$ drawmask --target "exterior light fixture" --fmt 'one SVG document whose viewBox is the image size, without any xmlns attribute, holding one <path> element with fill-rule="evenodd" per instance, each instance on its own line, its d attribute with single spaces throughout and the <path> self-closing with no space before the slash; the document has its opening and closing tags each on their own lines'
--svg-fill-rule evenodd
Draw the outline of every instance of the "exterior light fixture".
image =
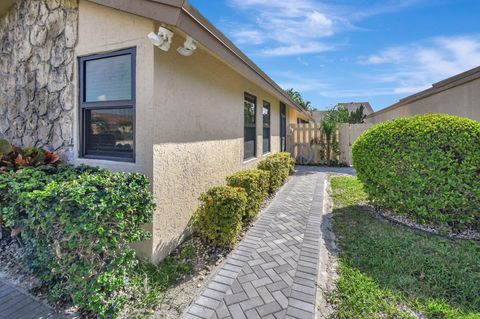
<svg viewBox="0 0 480 319">
<path fill-rule="evenodd" d="M 186 41 L 185 41 L 183 46 L 182 47 L 178 47 L 177 52 L 183 56 L 188 56 L 192 55 L 197 48 L 197 46 L 198 42 L 191 37 L 187 35 Z"/>
<path fill-rule="evenodd" d="M 158 34 L 151 32 L 147 35 L 148 39 L 152 42 L 152 44 L 156 46 L 160 49 L 164 51 L 168 51 L 170 48 L 172 41 L 172 40 L 174 33 L 171 31 L 163 27 L 160 27 L 158 33 Z"/>
</svg>

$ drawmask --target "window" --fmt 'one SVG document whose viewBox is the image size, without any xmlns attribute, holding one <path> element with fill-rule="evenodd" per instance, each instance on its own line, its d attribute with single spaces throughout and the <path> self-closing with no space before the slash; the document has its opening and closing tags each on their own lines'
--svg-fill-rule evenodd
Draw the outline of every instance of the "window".
<svg viewBox="0 0 480 319">
<path fill-rule="evenodd" d="M 244 101 L 244 159 L 248 159 L 256 157 L 256 97 L 253 96 L 245 92 Z"/>
<path fill-rule="evenodd" d="M 269 103 L 265 101 L 263 103 L 263 153 L 265 154 L 270 152 L 271 143 L 270 130 L 270 117 L 271 119 L 270 103 Z"/>
<path fill-rule="evenodd" d="M 280 151 L 285 152 L 287 148 L 286 143 L 286 123 L 287 119 L 286 114 L 286 107 L 285 103 L 281 102 L 280 103 Z"/>
<path fill-rule="evenodd" d="M 297 118 L 297 124 L 308 124 L 309 122 L 303 119 L 299 118 Z"/>
<path fill-rule="evenodd" d="M 135 137 L 135 49 L 128 49 L 115 52 L 79 58 L 80 90 L 80 156 L 90 158 L 107 159 L 125 161 L 134 161 Z"/>
</svg>

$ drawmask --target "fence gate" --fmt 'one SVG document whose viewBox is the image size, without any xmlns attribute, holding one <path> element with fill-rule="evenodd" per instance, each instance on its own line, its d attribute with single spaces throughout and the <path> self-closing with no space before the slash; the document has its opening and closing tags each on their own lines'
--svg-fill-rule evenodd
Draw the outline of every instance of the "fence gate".
<svg viewBox="0 0 480 319">
<path fill-rule="evenodd" d="M 319 124 L 311 123 L 306 123 L 304 124 L 290 124 L 288 140 L 288 149 L 289 151 L 295 159 L 297 164 L 303 165 L 314 164 L 326 164 L 326 158 L 327 142 L 325 134 L 323 133 Z M 332 139 L 330 147 L 331 160 L 339 160 L 338 152 L 339 138 L 339 132 L 337 128 Z"/>
</svg>

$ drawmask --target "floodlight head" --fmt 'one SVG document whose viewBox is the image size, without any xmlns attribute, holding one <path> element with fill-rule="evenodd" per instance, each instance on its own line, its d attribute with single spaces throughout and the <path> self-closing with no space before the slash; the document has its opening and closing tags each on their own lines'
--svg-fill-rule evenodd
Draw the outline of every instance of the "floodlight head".
<svg viewBox="0 0 480 319">
<path fill-rule="evenodd" d="M 184 42 L 184 46 L 177 49 L 177 52 L 183 56 L 188 56 L 192 55 L 197 48 L 197 46 L 198 42 L 191 37 L 187 35 L 186 41 Z"/>
<path fill-rule="evenodd" d="M 163 27 L 160 27 L 157 35 L 153 32 L 151 32 L 146 36 L 149 38 L 153 45 L 157 46 L 159 48 L 164 51 L 168 51 L 172 42 L 173 34 L 174 36 L 173 32 Z"/>
</svg>

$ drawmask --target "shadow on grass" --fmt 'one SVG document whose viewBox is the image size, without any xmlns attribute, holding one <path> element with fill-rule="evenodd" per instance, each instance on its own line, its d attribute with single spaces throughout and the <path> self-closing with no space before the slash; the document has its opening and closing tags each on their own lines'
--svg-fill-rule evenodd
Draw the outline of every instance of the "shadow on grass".
<svg viewBox="0 0 480 319">
<path fill-rule="evenodd" d="M 333 230 L 337 237 L 337 241 L 341 249 L 340 258 L 344 264 L 360 271 L 374 280 L 378 286 L 400 296 L 408 302 L 410 306 L 428 313 L 431 309 L 444 307 L 448 308 L 445 313 L 455 313 L 459 312 L 469 318 L 480 318 L 480 242 L 476 241 L 456 240 L 451 240 L 418 232 L 374 218 L 361 206 L 351 205 L 333 209 Z M 451 316 L 430 316 L 428 318 L 451 318 Z"/>
</svg>

